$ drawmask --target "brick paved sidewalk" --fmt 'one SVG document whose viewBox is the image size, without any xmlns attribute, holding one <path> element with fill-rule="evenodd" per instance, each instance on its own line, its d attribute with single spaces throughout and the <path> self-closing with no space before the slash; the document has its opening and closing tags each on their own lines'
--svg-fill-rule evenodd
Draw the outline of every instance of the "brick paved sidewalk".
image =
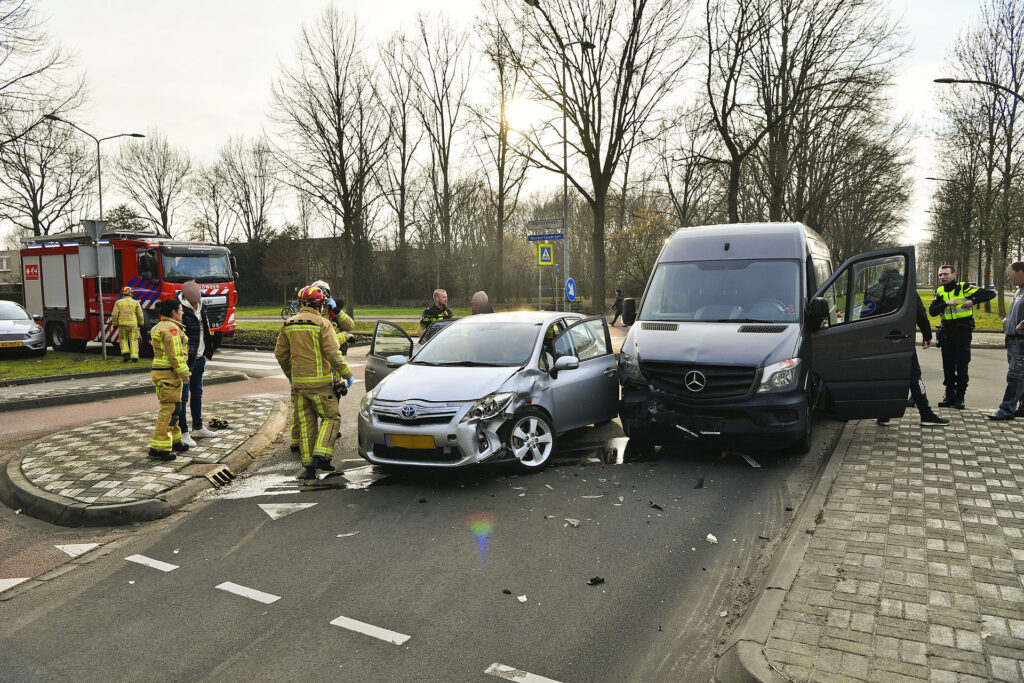
<svg viewBox="0 0 1024 683">
<path fill-rule="evenodd" d="M 218 432 L 215 437 L 196 439 L 198 445 L 169 463 L 148 457 L 147 451 L 157 411 L 124 416 L 52 434 L 25 447 L 9 461 L 0 473 L 0 498 L 13 507 L 24 505 L 28 514 L 69 526 L 99 523 L 124 523 L 164 516 L 212 484 L 206 476 L 222 469 L 218 464 L 227 464 L 236 472 L 248 465 L 256 451 L 267 445 L 287 422 L 287 406 L 274 396 L 254 396 L 204 405 L 204 418 L 220 417 L 228 422 L 230 428 Z M 179 490 L 186 482 L 191 484 L 184 494 Z"/>
<path fill-rule="evenodd" d="M 89 380 L 82 380 L 71 377 L 65 381 L 50 382 L 43 384 L 28 384 L 0 388 L 0 412 L 57 405 L 66 405 L 153 392 L 153 383 L 149 373 L 134 374 Z M 244 373 L 236 371 L 211 370 L 205 372 L 203 378 L 204 386 L 248 379 Z"/>
<path fill-rule="evenodd" d="M 882 428 L 871 421 L 851 422 L 833 458 L 841 458 L 827 501 L 803 514 L 793 534 L 813 534 L 783 601 L 769 597 L 777 609 L 762 651 L 771 675 L 790 680 L 951 681 L 1024 680 L 1024 500 L 1024 419 L 991 423 L 983 411 L 943 411 L 953 422 L 946 428 L 921 427 L 915 413 Z"/>
</svg>

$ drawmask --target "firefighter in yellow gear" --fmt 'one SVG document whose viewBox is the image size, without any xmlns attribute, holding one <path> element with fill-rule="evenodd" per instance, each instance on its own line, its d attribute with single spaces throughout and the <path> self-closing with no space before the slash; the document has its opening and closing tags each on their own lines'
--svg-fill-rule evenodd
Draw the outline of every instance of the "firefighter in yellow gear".
<svg viewBox="0 0 1024 683">
<path fill-rule="evenodd" d="M 114 304 L 111 316 L 111 325 L 117 327 L 121 352 L 124 362 L 138 362 L 139 358 L 138 346 L 140 330 L 144 323 L 144 318 L 141 306 L 134 296 L 132 287 L 125 286 L 122 290 L 122 295 Z"/>
<path fill-rule="evenodd" d="M 183 312 L 180 301 L 176 298 L 161 301 L 159 305 L 160 322 L 151 329 L 151 342 L 154 352 L 151 376 L 156 389 L 160 407 L 148 455 L 161 460 L 172 460 L 176 457 L 174 453 L 187 451 L 189 447 L 181 441 L 181 432 L 178 422 L 181 406 L 182 383 L 190 378 L 187 362 L 188 339 L 181 321 Z"/>
<path fill-rule="evenodd" d="M 335 391 L 333 371 L 338 373 L 351 386 L 351 373 L 342 355 L 332 326 L 322 314 L 327 297 L 322 289 L 311 285 L 304 288 L 299 292 L 300 312 L 286 320 L 279 334 L 274 354 L 284 374 L 290 381 L 296 401 L 293 412 L 299 427 L 299 448 L 304 469 L 299 479 L 315 479 L 317 469 L 331 471 L 335 468 L 330 463 L 340 424 L 338 397 Z"/>
<path fill-rule="evenodd" d="M 349 334 L 354 328 L 354 320 L 346 314 L 331 296 L 329 285 L 320 279 L 311 283 L 310 287 L 317 287 L 322 290 L 325 296 L 325 304 L 321 311 L 321 316 L 328 320 L 334 326 L 339 345 L 343 349 L 345 344 L 353 337 Z M 300 452 L 300 424 L 296 410 L 298 403 L 296 390 L 294 384 L 291 390 L 292 412 L 292 424 L 290 434 L 290 451 L 295 452 Z M 334 371 L 334 384 L 337 385 L 346 375 Z M 344 369 L 348 371 L 347 362 Z M 342 356 L 344 361 L 344 350 Z"/>
</svg>

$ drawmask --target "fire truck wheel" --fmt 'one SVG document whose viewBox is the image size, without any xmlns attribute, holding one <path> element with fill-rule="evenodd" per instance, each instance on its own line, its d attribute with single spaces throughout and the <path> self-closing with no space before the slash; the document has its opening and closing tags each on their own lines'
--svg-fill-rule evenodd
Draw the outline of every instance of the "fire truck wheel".
<svg viewBox="0 0 1024 683">
<path fill-rule="evenodd" d="M 84 350 L 86 343 L 84 340 L 74 340 L 70 339 L 66 328 L 64 324 L 60 322 L 51 322 L 47 328 L 47 335 L 50 346 L 57 351 L 69 351 L 74 352 Z"/>
</svg>

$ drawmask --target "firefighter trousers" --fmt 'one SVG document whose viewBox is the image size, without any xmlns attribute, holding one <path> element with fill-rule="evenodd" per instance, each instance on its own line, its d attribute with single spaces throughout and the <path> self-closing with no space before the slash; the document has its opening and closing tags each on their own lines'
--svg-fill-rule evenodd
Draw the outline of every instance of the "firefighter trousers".
<svg viewBox="0 0 1024 683">
<path fill-rule="evenodd" d="M 290 391 L 291 403 L 291 413 L 292 421 L 290 435 L 290 447 L 299 448 L 301 439 L 298 412 L 298 392 L 293 386 Z"/>
<path fill-rule="evenodd" d="M 301 461 L 303 465 L 311 465 L 314 454 L 329 461 L 333 454 L 333 449 L 340 425 L 340 416 L 338 399 L 331 388 L 325 388 L 292 390 L 296 398 L 293 416 L 298 425 Z"/>
<path fill-rule="evenodd" d="M 139 351 L 138 347 L 139 337 L 139 328 L 135 326 L 126 326 L 118 325 L 118 330 L 120 349 L 121 355 L 130 354 L 131 359 L 139 359 Z"/>
<path fill-rule="evenodd" d="M 159 403 L 159 410 L 153 436 L 150 443 L 150 448 L 162 451 L 171 451 L 173 444 L 181 440 L 181 430 L 177 423 L 181 409 L 181 396 L 183 381 L 174 371 L 164 370 L 158 370 L 151 373 Z"/>
</svg>

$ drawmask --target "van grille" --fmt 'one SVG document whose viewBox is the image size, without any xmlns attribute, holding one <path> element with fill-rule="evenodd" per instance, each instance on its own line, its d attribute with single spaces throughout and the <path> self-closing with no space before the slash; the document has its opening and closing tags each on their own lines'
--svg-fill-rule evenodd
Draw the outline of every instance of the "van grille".
<svg viewBox="0 0 1024 683">
<path fill-rule="evenodd" d="M 786 327 L 781 325 L 745 325 L 740 327 L 738 331 L 741 333 L 760 333 L 764 334 L 781 333 L 785 331 Z"/>
<path fill-rule="evenodd" d="M 753 367 L 718 365 L 701 365 L 697 364 L 642 360 L 639 364 L 644 375 L 655 388 L 695 401 L 739 397 L 747 394 L 756 378 L 757 368 Z M 702 390 L 694 391 L 686 386 L 687 375 L 694 371 L 699 372 L 705 379 L 706 384 Z"/>
<path fill-rule="evenodd" d="M 678 325 L 674 323 L 646 322 L 641 323 L 641 329 L 645 330 L 660 331 L 675 331 L 678 329 Z"/>
</svg>

